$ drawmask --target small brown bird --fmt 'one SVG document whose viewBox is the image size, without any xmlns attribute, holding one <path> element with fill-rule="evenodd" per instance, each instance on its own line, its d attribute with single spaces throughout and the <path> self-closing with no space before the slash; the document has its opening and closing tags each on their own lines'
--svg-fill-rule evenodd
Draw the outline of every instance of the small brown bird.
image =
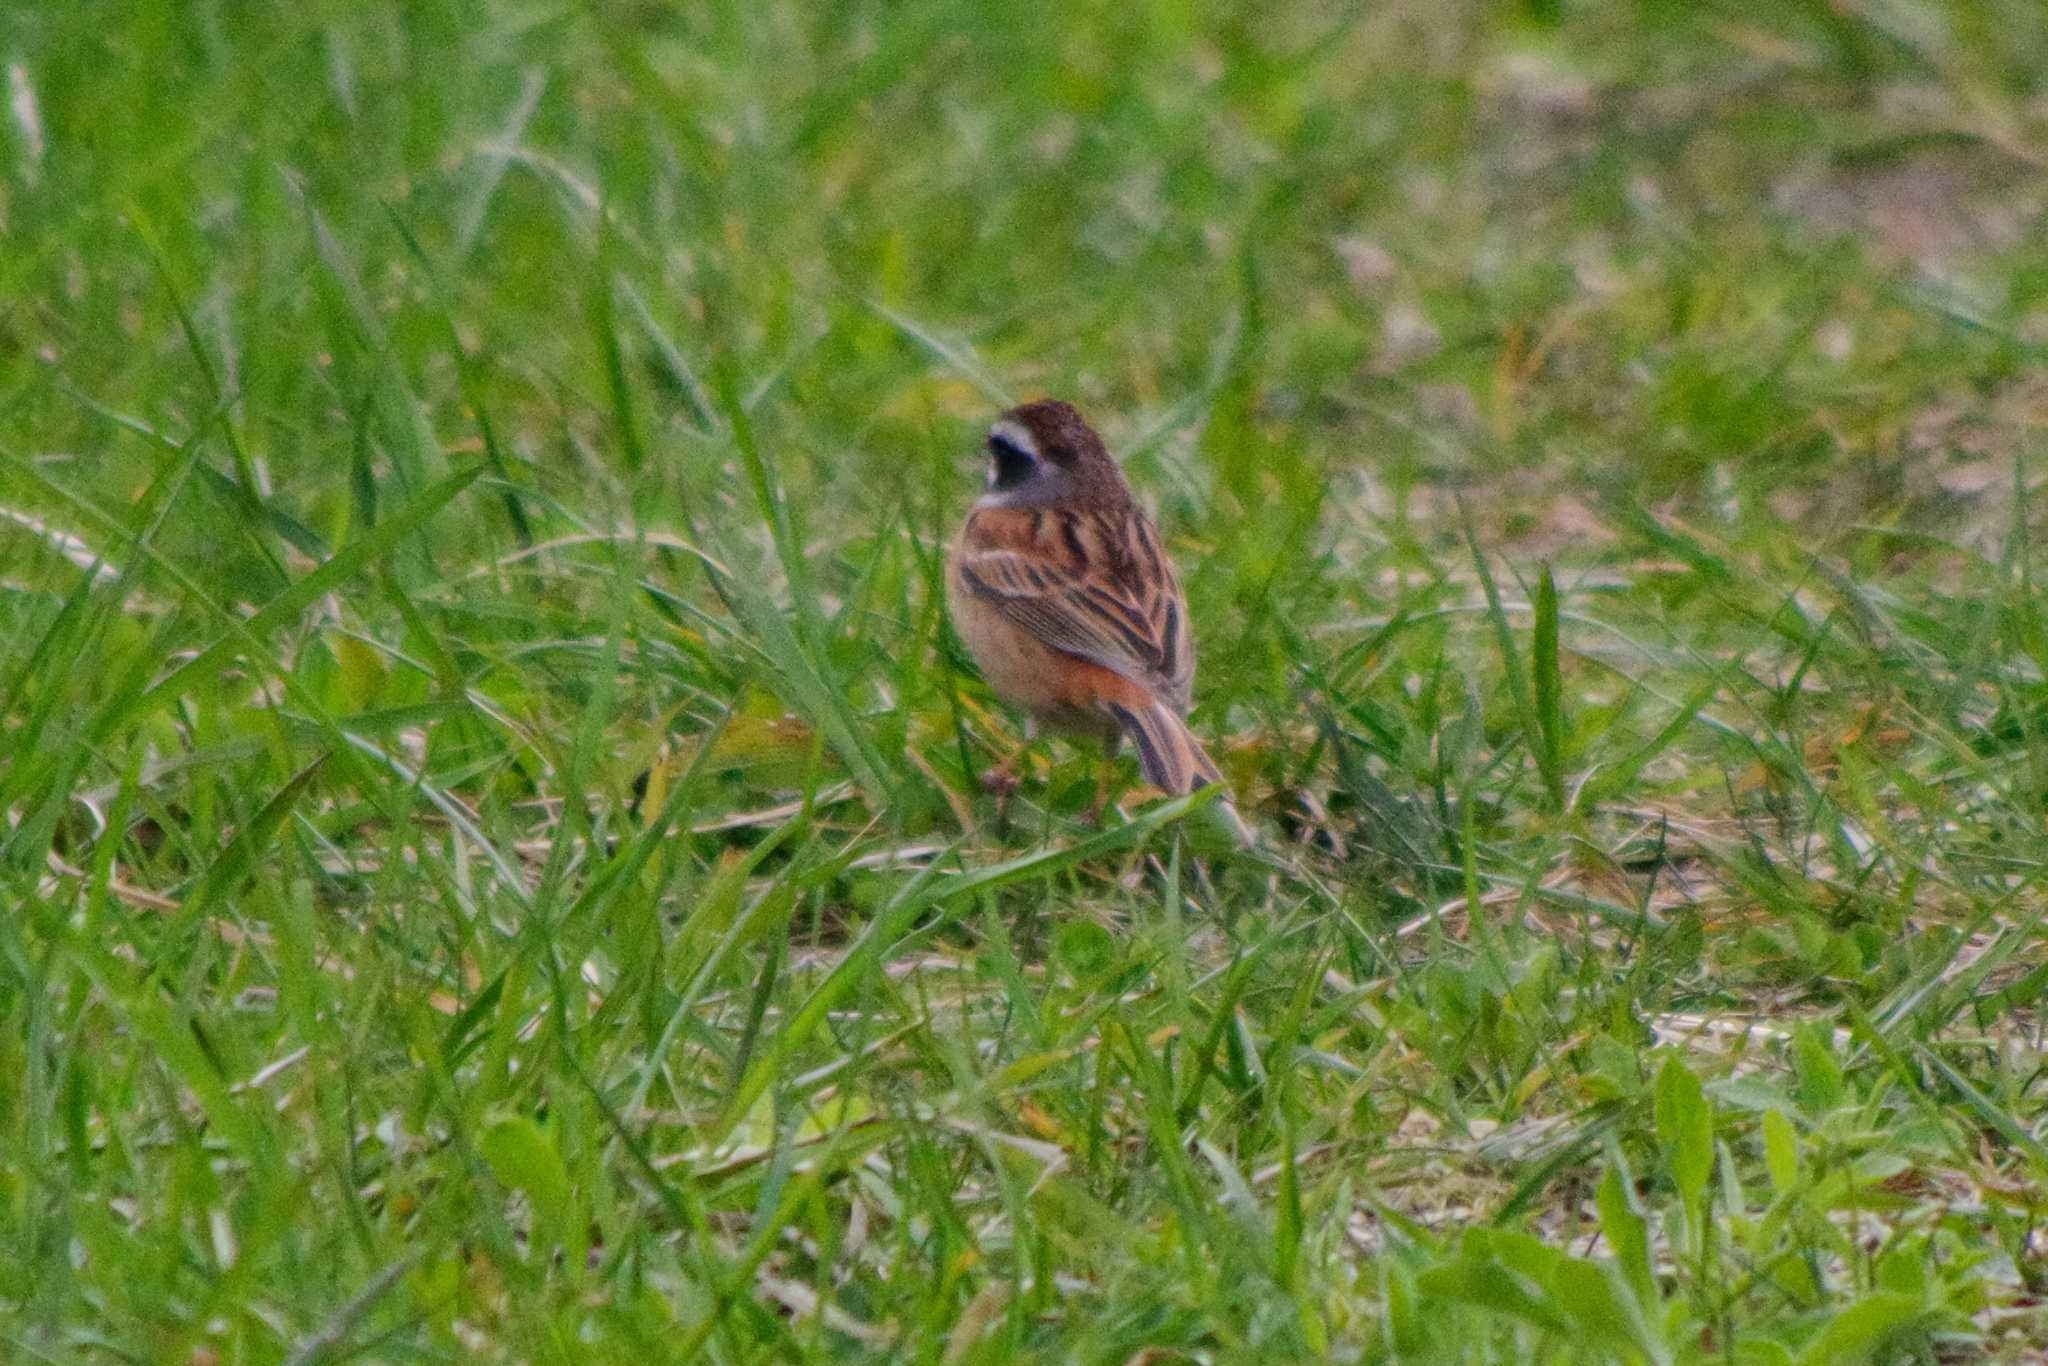
<svg viewBox="0 0 2048 1366">
<path fill-rule="evenodd" d="M 1170 794 L 1184 794 L 1222 780 L 1217 768 L 1184 721 L 1194 672 L 1194 649 L 1181 585 L 1155 529 L 1099 438 L 1074 408 L 1062 401 L 1044 400 L 1013 409 L 994 424 L 985 444 L 989 460 L 986 489 L 967 517 L 948 569 L 948 601 L 957 630 L 995 694 L 1056 731 L 1099 737 L 1113 754 L 1123 736 L 1132 740 L 1145 781 Z"/>
</svg>

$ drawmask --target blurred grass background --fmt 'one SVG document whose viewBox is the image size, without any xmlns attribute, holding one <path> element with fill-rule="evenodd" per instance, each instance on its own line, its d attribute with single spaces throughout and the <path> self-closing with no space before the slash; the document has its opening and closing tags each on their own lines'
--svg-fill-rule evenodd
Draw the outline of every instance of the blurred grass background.
<svg viewBox="0 0 2048 1366">
<path fill-rule="evenodd" d="M 2048 645 L 2035 491 L 2048 403 L 2048 20 L 2031 0 L 1058 5 L 141 1 L 0 9 L 0 1246 L 0 1335 L 20 1360 L 2020 1361 L 2041 1353 L 2043 867 Z M 1270 847 L 1235 854 L 1139 793 L 1090 827 L 1091 766 L 1054 746 L 1000 821 L 976 776 L 1018 740 L 945 626 L 936 576 L 995 411 L 1041 393 L 1072 399 L 1105 431 L 1180 557 L 1202 648 L 1195 717 Z"/>
</svg>

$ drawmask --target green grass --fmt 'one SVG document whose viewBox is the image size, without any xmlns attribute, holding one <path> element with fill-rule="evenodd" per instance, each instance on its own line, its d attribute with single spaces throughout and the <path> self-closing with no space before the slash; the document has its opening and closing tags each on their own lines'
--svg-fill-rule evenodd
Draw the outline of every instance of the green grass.
<svg viewBox="0 0 2048 1366">
<path fill-rule="evenodd" d="M 2048 23 L 2030 2 L 1562 5 L 764 3 L 520 5 L 504 0 L 47 4 L 0 10 L 0 1352 L 21 1361 L 1793 1362 L 2031 1360 L 2047 1350 L 2048 1095 L 2039 1014 L 2048 976 L 2048 610 L 2040 594 L 2048 310 Z M 1001 820 L 977 780 L 1019 737 L 949 632 L 938 583 L 946 539 L 975 491 L 977 435 L 1004 402 L 1050 392 L 1098 419 L 1183 564 L 1202 653 L 1195 715 L 1266 844 L 1238 852 L 1196 800 L 1149 804 L 1132 787 L 1098 827 L 1086 755 L 1043 747 Z"/>
</svg>

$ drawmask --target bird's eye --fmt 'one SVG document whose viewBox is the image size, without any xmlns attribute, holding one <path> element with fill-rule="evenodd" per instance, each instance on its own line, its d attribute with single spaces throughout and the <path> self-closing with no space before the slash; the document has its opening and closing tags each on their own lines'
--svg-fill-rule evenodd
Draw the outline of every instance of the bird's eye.
<svg viewBox="0 0 2048 1366">
<path fill-rule="evenodd" d="M 1035 456 L 1003 435 L 991 435 L 988 442 L 991 464 L 989 484 L 992 489 L 1000 491 L 1015 488 L 1029 478 L 1037 464 Z"/>
</svg>

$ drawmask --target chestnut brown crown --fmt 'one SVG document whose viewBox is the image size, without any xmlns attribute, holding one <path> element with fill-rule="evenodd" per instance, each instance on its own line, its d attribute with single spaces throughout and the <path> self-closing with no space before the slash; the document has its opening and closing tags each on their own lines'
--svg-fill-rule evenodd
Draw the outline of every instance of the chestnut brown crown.
<svg viewBox="0 0 2048 1366">
<path fill-rule="evenodd" d="M 988 439 L 990 493 L 1013 506 L 1057 499 L 1078 504 L 1123 505 L 1133 501 L 1127 483 L 1099 437 L 1073 406 L 1060 400 L 1044 399 L 1014 407 L 995 423 Z"/>
</svg>

